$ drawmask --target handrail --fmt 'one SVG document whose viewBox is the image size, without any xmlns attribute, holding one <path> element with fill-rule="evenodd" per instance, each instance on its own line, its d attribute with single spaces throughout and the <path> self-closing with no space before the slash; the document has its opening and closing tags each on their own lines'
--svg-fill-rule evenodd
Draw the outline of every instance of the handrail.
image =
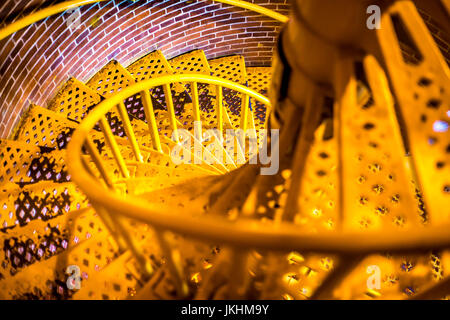
<svg viewBox="0 0 450 320">
<path fill-rule="evenodd" d="M 51 16 L 65 11 L 70 9 L 79 7 L 88 4 L 105 1 L 107 0 L 73 0 L 54 5 L 31 14 L 24 17 L 15 22 L 8 25 L 0 30 L 0 40 L 2 40 L 8 36 L 34 23 Z"/>
<path fill-rule="evenodd" d="M 111 213 L 120 215 L 150 224 L 158 230 L 168 230 L 186 235 L 190 237 L 211 242 L 228 244 L 233 246 L 253 248 L 262 248 L 270 250 L 297 250 L 305 252 L 365 253 L 388 250 L 392 252 L 404 252 L 409 251 L 418 252 L 433 248 L 438 249 L 450 246 L 449 226 L 433 227 L 417 230 L 393 231 L 362 233 L 345 233 L 331 232 L 324 234 L 299 234 L 299 227 L 289 223 L 283 222 L 276 226 L 272 226 L 258 222 L 254 220 L 240 219 L 235 222 L 231 222 L 223 218 L 204 216 L 200 219 L 194 217 L 195 212 L 186 212 L 182 219 L 168 207 L 155 206 L 136 196 L 129 195 L 125 196 L 118 193 L 106 192 L 102 184 L 95 178 L 89 175 L 83 164 L 82 155 L 82 148 L 86 141 L 89 133 L 111 108 L 119 104 L 127 98 L 152 87 L 174 82 L 192 83 L 197 82 L 226 87 L 252 97 L 261 102 L 270 105 L 269 100 L 246 87 L 220 78 L 202 75 L 191 75 L 173 75 L 156 78 L 134 84 L 126 88 L 119 93 L 101 102 L 81 123 L 74 133 L 68 147 L 68 159 L 67 164 L 72 178 L 92 201 L 106 208 L 114 208 Z"/>
<path fill-rule="evenodd" d="M 283 23 L 286 23 L 289 19 L 288 17 L 281 14 L 277 12 L 255 4 L 240 0 L 212 0 L 219 2 L 246 9 L 256 12 L 260 13 L 267 16 L 279 21 Z"/>
<path fill-rule="evenodd" d="M 0 41 L 12 34 L 34 23 L 51 16 L 62 12 L 88 4 L 105 1 L 107 0 L 74 0 L 60 3 L 38 11 L 22 18 L 17 21 L 10 24 L 0 30 Z M 254 11 L 270 17 L 283 23 L 288 21 L 289 18 L 277 12 L 255 4 L 240 0 L 212 0 L 215 1 L 220 2 Z"/>
</svg>

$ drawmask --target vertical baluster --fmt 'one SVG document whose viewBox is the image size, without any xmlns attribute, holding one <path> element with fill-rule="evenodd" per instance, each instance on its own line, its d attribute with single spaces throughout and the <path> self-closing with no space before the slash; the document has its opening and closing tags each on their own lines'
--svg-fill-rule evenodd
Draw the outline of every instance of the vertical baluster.
<svg viewBox="0 0 450 320">
<path fill-rule="evenodd" d="M 85 144 L 84 144 L 86 148 L 88 153 L 91 157 L 93 161 L 100 173 L 109 189 L 114 190 L 114 186 L 102 162 L 101 157 L 95 146 L 90 139 L 86 139 Z M 124 252 L 127 248 L 125 240 L 116 227 L 114 220 L 111 216 L 106 210 L 102 210 L 98 211 L 96 210 L 108 230 L 115 240 L 121 252 Z M 93 171 L 85 157 L 82 157 L 82 161 L 83 165 L 88 172 L 95 178 L 96 178 L 95 172 Z"/>
<path fill-rule="evenodd" d="M 113 187 L 113 183 L 102 162 L 101 157 L 95 146 L 92 141 L 88 138 L 85 142 L 85 146 L 87 150 L 87 151 L 91 156 L 96 166 L 105 182 L 108 187 L 112 189 Z M 87 163 L 85 165 L 89 168 L 90 168 Z"/>
<path fill-rule="evenodd" d="M 241 104 L 241 117 L 240 124 L 241 134 L 238 140 L 239 144 L 238 148 L 241 148 L 245 150 L 245 132 L 247 129 L 248 124 L 249 106 L 249 98 L 246 94 L 242 93 Z"/>
<path fill-rule="evenodd" d="M 202 129 L 200 114 L 199 99 L 198 88 L 197 82 L 191 82 L 190 87 L 191 85 L 191 95 L 193 102 L 194 122 L 194 128 L 195 138 L 199 141 L 203 140 L 202 139 L 201 133 Z"/>
<path fill-rule="evenodd" d="M 148 90 L 145 90 L 141 92 L 142 102 L 143 102 L 144 110 L 147 122 L 150 132 L 154 148 L 158 151 L 162 153 L 162 148 L 159 135 L 158 128 L 156 122 L 153 106 L 150 95 Z"/>
<path fill-rule="evenodd" d="M 89 163 L 86 157 L 84 156 L 81 157 L 82 164 L 84 168 L 88 173 L 91 177 L 97 180 L 98 178 L 95 172 L 89 165 Z M 109 187 L 106 182 L 104 183 Z"/>
<path fill-rule="evenodd" d="M 156 232 L 157 239 L 166 261 L 168 267 L 174 279 L 175 284 L 177 292 L 180 297 L 185 297 L 188 292 L 188 287 L 186 281 L 183 280 L 181 265 L 181 258 L 178 251 L 171 249 L 169 243 L 165 238 L 164 231 L 158 230 Z"/>
<path fill-rule="evenodd" d="M 121 216 L 114 215 L 109 213 L 102 205 L 94 204 L 96 211 L 102 216 L 110 218 L 111 223 L 114 225 L 116 231 L 115 231 L 119 239 L 119 244 L 125 245 L 125 248 L 130 250 L 133 255 L 140 266 L 144 277 L 149 278 L 153 272 L 153 268 L 150 263 L 141 250 L 136 242 L 131 235 L 131 231 L 125 225 L 125 219 Z"/>
<path fill-rule="evenodd" d="M 167 108 L 169 113 L 170 121 L 172 127 L 173 133 L 173 137 L 176 143 L 180 142 L 179 141 L 179 139 L 176 120 L 174 106 L 172 97 L 171 93 L 170 84 L 167 83 L 163 85 L 163 86 Z"/>
<path fill-rule="evenodd" d="M 125 239 L 118 228 L 116 224 L 117 224 L 115 220 L 110 213 L 101 207 L 97 205 L 93 204 L 93 209 L 94 207 L 95 211 L 99 216 L 118 246 L 119 252 L 125 252 L 127 249 L 127 243 Z"/>
<path fill-rule="evenodd" d="M 240 129 L 244 131 L 244 133 L 247 128 L 249 111 L 249 98 L 246 94 L 242 93 L 241 104 L 241 114 Z"/>
<path fill-rule="evenodd" d="M 113 153 L 114 158 L 122 174 L 125 178 L 129 178 L 130 176 L 129 172 L 127 168 L 124 160 L 121 154 L 117 143 L 109 125 L 105 117 L 103 116 L 100 121 L 100 126 L 107 142 Z"/>
<path fill-rule="evenodd" d="M 223 132 L 223 97 L 222 86 L 218 85 L 216 85 L 216 113 L 218 129 L 222 135 Z"/>
<path fill-rule="evenodd" d="M 120 102 L 117 106 L 119 114 L 121 118 L 123 127 L 128 138 L 129 143 L 130 143 L 134 153 L 137 161 L 139 162 L 143 162 L 143 158 L 132 127 L 131 124 L 128 114 L 127 110 L 123 102 Z"/>
<path fill-rule="evenodd" d="M 242 248 L 233 247 L 231 250 L 230 269 L 228 270 L 229 278 L 231 280 L 228 289 L 228 298 L 233 299 L 245 299 L 246 292 L 249 282 L 249 273 L 247 269 L 248 251 L 241 249 Z"/>
</svg>

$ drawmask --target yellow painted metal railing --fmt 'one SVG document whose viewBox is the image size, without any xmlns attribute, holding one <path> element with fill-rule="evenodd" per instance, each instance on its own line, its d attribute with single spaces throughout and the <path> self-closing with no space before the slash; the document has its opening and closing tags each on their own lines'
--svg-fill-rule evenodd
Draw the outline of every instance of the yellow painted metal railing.
<svg viewBox="0 0 450 320">
<path fill-rule="evenodd" d="M 253 11 L 264 15 L 270 17 L 283 23 L 285 23 L 288 21 L 288 17 L 281 14 L 277 12 L 255 4 L 246 1 L 238 0 L 212 0 L 214 1 L 223 3 L 238 7 L 239 7 Z"/>
<path fill-rule="evenodd" d="M 114 216 L 123 216 L 147 223 L 158 229 L 172 231 L 199 239 L 242 247 L 278 250 L 296 250 L 307 252 L 366 253 L 388 250 L 392 252 L 419 252 L 432 247 L 437 249 L 448 247 L 450 242 L 449 226 L 431 227 L 426 229 L 389 232 L 344 233 L 332 232 L 325 234 L 299 234 L 297 227 L 290 223 L 282 223 L 274 227 L 251 220 L 241 219 L 233 223 L 225 219 L 206 217 L 194 218 L 195 212 L 191 215 L 185 215 L 182 219 L 169 208 L 151 206 L 144 199 L 130 195 L 124 195 L 117 192 L 107 192 L 98 179 L 88 172 L 84 163 L 82 150 L 85 145 L 108 187 L 115 188 L 99 157 L 88 138 L 88 134 L 99 121 L 103 129 L 108 145 L 114 150 L 113 154 L 123 176 L 127 177 L 128 173 L 114 137 L 104 119 L 106 113 L 130 96 L 143 92 L 144 105 L 150 106 L 151 102 L 145 92 L 153 87 L 176 82 L 205 83 L 231 89 L 253 98 L 270 107 L 268 99 L 245 87 L 224 79 L 201 75 L 172 75 L 145 81 L 131 86 L 116 95 L 101 102 L 77 128 L 68 147 L 68 165 L 73 179 L 94 203 L 101 206 Z M 127 128 L 129 141 L 135 151 L 137 161 L 141 161 L 138 146 L 130 139 L 132 130 L 126 119 L 126 114 L 121 113 L 122 120 Z M 146 114 L 151 134 L 156 143 L 158 134 L 155 129 L 151 109 L 149 107 Z M 416 237 L 408 237 L 411 233 L 419 235 Z M 353 241 L 357 235 L 358 241 Z M 198 102 L 193 103 L 198 106 Z"/>
<path fill-rule="evenodd" d="M 63 12 L 67 10 L 79 7 L 88 4 L 105 1 L 107 0 L 75 0 L 65 2 L 43 9 L 36 12 L 28 15 L 22 18 L 15 22 L 8 25 L 2 29 L 0 29 L 0 40 L 1 40 L 18 31 L 34 23 L 56 14 Z"/>
<path fill-rule="evenodd" d="M 0 40 L 1 40 L 18 31 L 34 23 L 56 14 L 63 12 L 70 9 L 76 8 L 81 6 L 98 2 L 103 2 L 107 0 L 75 0 L 73 1 L 67 1 L 38 11 L 22 18 L 15 22 L 8 25 L 0 30 Z M 234 6 L 240 7 L 257 12 L 284 23 L 286 22 L 289 18 L 279 13 L 261 6 L 246 1 L 236 0 L 213 0 L 217 2 L 220 2 Z"/>
<path fill-rule="evenodd" d="M 123 250 L 127 247 L 132 251 L 146 274 L 152 274 L 152 268 L 129 235 L 122 221 L 124 216 L 122 210 L 111 210 L 111 206 L 103 204 L 105 194 L 116 200 L 123 196 L 110 175 L 101 156 L 88 136 L 98 123 L 106 141 L 112 152 L 113 157 L 120 173 L 125 180 L 130 178 L 130 174 L 115 137 L 106 118 L 106 114 L 116 109 L 125 131 L 128 142 L 133 151 L 136 161 L 142 163 L 143 158 L 125 107 L 123 101 L 130 97 L 140 94 L 144 108 L 147 123 L 154 148 L 161 152 L 161 143 L 151 99 L 149 93 L 149 89 L 159 86 L 164 86 L 166 104 L 169 115 L 174 142 L 179 142 L 177 132 L 177 121 L 170 87 L 170 83 L 190 83 L 193 100 L 193 118 L 196 123 L 201 122 L 199 105 L 198 83 L 205 83 L 216 87 L 216 102 L 217 128 L 224 128 L 224 119 L 223 115 L 226 111 L 222 103 L 222 89 L 227 88 L 239 92 L 242 96 L 242 101 L 248 101 L 251 97 L 266 107 L 266 112 L 270 112 L 270 103 L 267 98 L 242 85 L 216 77 L 194 74 L 164 76 L 137 83 L 100 103 L 79 126 L 68 149 L 67 163 L 74 174 L 72 178 L 86 193 L 107 227 L 116 240 L 119 247 Z M 174 270 L 175 277 L 177 268 L 175 261 L 171 260 L 172 255 L 169 247 L 161 233 L 166 230 L 177 231 L 180 226 L 161 226 L 158 221 L 148 222 L 156 229 L 160 246 L 165 253 L 170 268 Z M 127 203 L 131 198 L 125 198 L 118 201 L 124 201 L 119 205 L 113 204 L 113 208 L 120 208 L 127 212 Z M 183 280 L 179 276 L 177 281 L 180 285 L 178 289 L 181 295 L 186 294 L 187 287 L 183 286 Z M 102 184 L 89 164 L 89 160 L 94 163 L 104 183 Z M 88 161 L 83 153 L 83 146 L 90 157 Z M 188 230 L 187 234 L 192 233 L 191 223 L 187 223 Z M 161 215 L 160 208 L 153 208 L 157 214 Z M 135 199 L 144 206 L 149 207 L 141 200 Z M 153 214 L 144 214 L 152 220 Z M 241 112 L 241 114 L 247 116 L 249 112 Z M 249 104 L 243 104 L 247 109 Z M 241 123 L 246 122 L 242 118 Z M 172 220 L 177 221 L 179 217 Z"/>
</svg>

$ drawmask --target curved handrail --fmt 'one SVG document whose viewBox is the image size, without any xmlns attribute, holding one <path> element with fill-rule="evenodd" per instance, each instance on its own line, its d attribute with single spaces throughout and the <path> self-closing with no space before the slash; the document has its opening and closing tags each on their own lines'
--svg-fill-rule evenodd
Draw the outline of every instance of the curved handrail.
<svg viewBox="0 0 450 320">
<path fill-rule="evenodd" d="M 215 1 L 220 2 L 234 6 L 239 7 L 260 13 L 267 16 L 279 21 L 283 23 L 286 23 L 289 19 L 288 17 L 281 14 L 277 12 L 255 4 L 240 0 L 212 0 Z"/>
<path fill-rule="evenodd" d="M 169 208 L 165 208 L 160 205 L 154 206 L 143 199 L 132 195 L 125 196 L 118 193 L 107 192 L 102 184 L 88 173 L 83 165 L 82 156 L 82 148 L 91 130 L 110 109 L 119 104 L 128 97 L 153 87 L 174 82 L 197 82 L 223 86 L 250 96 L 261 102 L 270 105 L 269 100 L 244 86 L 229 81 L 214 77 L 202 75 L 170 75 L 137 83 L 126 88 L 119 93 L 101 102 L 81 123 L 74 133 L 68 147 L 68 155 L 67 164 L 72 178 L 93 202 L 109 209 L 112 213 L 121 215 L 147 223 L 159 230 L 170 230 L 190 237 L 217 243 L 223 243 L 234 246 L 275 250 L 292 250 L 321 252 L 354 253 L 374 252 L 388 250 L 392 252 L 399 251 L 422 251 L 431 248 L 444 248 L 450 246 L 449 226 L 437 227 L 415 230 L 396 231 L 379 233 L 375 232 L 365 233 L 345 233 L 331 232 L 324 234 L 299 234 L 298 226 L 288 223 L 281 223 L 275 226 L 268 225 L 254 220 L 242 219 L 232 222 L 222 218 L 207 216 L 203 216 L 199 219 L 194 217 L 195 212 L 187 212 L 182 219 Z"/>
<path fill-rule="evenodd" d="M 105 0 L 74 0 L 72 1 L 67 1 L 38 11 L 22 18 L 17 21 L 10 24 L 0 30 L 0 41 L 12 34 L 32 24 L 48 17 L 65 11 L 74 8 L 93 3 L 107 1 Z M 263 14 L 284 23 L 288 21 L 288 17 L 274 11 L 258 5 L 239 0 L 212 0 L 215 1 L 225 3 L 231 5 L 240 7 Z"/>
<path fill-rule="evenodd" d="M 62 2 L 62 3 L 43 9 L 19 19 L 19 20 L 8 25 L 0 30 L 0 40 L 2 40 L 8 36 L 34 23 L 51 16 L 65 11 L 71 9 L 79 7 L 88 4 L 105 1 L 107 0 L 74 0 L 72 1 Z"/>
</svg>

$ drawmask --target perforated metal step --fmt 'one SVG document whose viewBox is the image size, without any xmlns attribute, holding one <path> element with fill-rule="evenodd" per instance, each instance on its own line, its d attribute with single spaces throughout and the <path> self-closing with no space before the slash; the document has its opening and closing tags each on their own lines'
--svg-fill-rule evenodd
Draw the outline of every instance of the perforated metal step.
<svg viewBox="0 0 450 320">
<path fill-rule="evenodd" d="M 193 51 L 180 55 L 169 60 L 169 62 L 175 74 L 188 73 L 210 75 L 211 73 L 211 69 L 205 55 L 203 50 L 193 50 Z M 200 110 L 204 113 L 214 112 L 215 100 L 215 90 L 213 86 L 199 83 L 198 86 L 198 91 Z M 190 90 L 190 84 L 184 84 L 184 85 L 192 97 L 192 93 Z"/>
<path fill-rule="evenodd" d="M 248 87 L 253 90 L 265 96 L 268 96 L 269 87 L 272 76 L 272 69 L 269 67 L 246 67 L 247 73 Z M 255 119 L 255 125 L 259 127 L 265 123 L 267 111 L 264 105 L 253 99 L 251 99 L 251 104 Z"/>
<path fill-rule="evenodd" d="M 170 75 L 174 73 L 171 66 L 159 49 L 146 55 L 127 67 L 127 69 L 137 82 L 166 75 Z M 171 84 L 171 92 L 176 114 L 183 112 L 184 105 L 191 102 L 191 98 L 184 87 L 181 83 Z M 163 88 L 160 86 L 150 90 L 153 106 L 155 110 L 167 110 L 164 92 Z M 141 105 L 140 100 L 136 99 L 135 105 L 127 104 L 129 112 L 141 120 L 145 120 L 145 116 L 142 104 Z"/>
<path fill-rule="evenodd" d="M 227 57 L 217 58 L 208 60 L 212 75 L 218 77 L 238 83 L 242 85 L 246 85 L 247 79 L 244 57 L 240 56 L 229 56 Z M 240 124 L 241 104 L 242 95 L 236 92 L 226 88 L 223 88 L 223 103 L 224 107 L 227 112 L 226 117 L 231 121 L 231 128 L 239 128 Z M 208 119 L 217 119 L 215 113 L 210 113 L 207 115 Z"/>
<path fill-rule="evenodd" d="M 72 211 L 64 216 L 60 216 L 46 223 L 35 221 L 22 228 L 8 231 L 3 237 L 5 246 L 2 251 L 6 254 L 5 261 L 14 260 L 20 260 L 21 268 L 14 268 L 8 264 L 8 269 L 13 270 L 11 274 L 2 268 L 3 277 L 0 281 L 0 298 L 5 299 L 67 299 L 72 297 L 74 292 L 67 287 L 67 267 L 72 265 L 80 267 L 82 282 L 91 277 L 95 277 L 103 267 L 112 261 L 117 256 L 117 249 L 107 230 L 97 215 L 90 209 Z"/>
<path fill-rule="evenodd" d="M 64 152 L 30 145 L 19 141 L 7 140 L 0 140 L 0 141 L 0 158 L 2 162 L 2 167 L 0 170 L 0 186 L 7 184 L 17 184 L 22 185 L 47 180 L 58 182 L 66 182 L 71 179 L 65 167 Z"/>
<path fill-rule="evenodd" d="M 2 229 L 17 225 L 22 226 L 33 220 L 40 219 L 44 221 L 68 212 L 72 210 L 77 210 L 87 206 L 87 201 L 85 197 L 73 183 L 56 183 L 45 181 L 31 185 L 27 185 L 22 188 L 17 187 L 13 190 L 1 190 L 0 195 L 0 199 L 2 206 L 0 210 L 2 213 L 0 219 L 0 225 Z"/>
<path fill-rule="evenodd" d="M 76 79 L 72 77 L 65 83 L 63 85 L 54 98 L 48 103 L 48 109 L 65 116 L 69 119 L 79 122 L 85 117 L 91 108 L 100 102 L 101 98 L 98 93 Z"/>
</svg>

